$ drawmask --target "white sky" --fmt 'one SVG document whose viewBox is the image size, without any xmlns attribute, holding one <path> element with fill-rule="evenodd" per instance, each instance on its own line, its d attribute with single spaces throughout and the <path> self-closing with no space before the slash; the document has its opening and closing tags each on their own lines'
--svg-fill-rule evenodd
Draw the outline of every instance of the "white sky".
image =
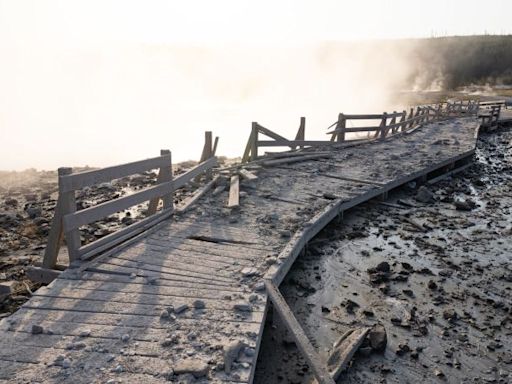
<svg viewBox="0 0 512 384">
<path fill-rule="evenodd" d="M 252 120 L 262 121 L 279 132 L 297 130 L 299 116 L 305 115 L 320 126 L 329 123 L 343 107 L 355 110 L 362 100 L 373 101 L 370 92 L 359 98 L 349 91 L 355 86 L 366 91 L 358 80 L 367 74 L 360 63 L 348 63 L 336 72 L 332 64 L 327 70 L 311 57 L 301 56 L 300 48 L 291 54 L 279 50 L 282 45 L 315 46 L 324 41 L 421 37 L 448 35 L 512 33 L 512 0 L 420 1 L 416 0 L 294 1 L 197 0 L 153 1 L 0 0 L 0 169 L 51 168 L 73 165 L 106 165 L 156 155 L 160 148 L 170 148 L 176 161 L 199 157 L 203 130 L 212 129 L 221 137 L 219 151 L 221 155 L 240 155 Z M 225 49 L 225 44 L 242 47 L 243 51 Z M 341 100 L 340 89 L 351 96 L 351 100 Z M 215 47 L 206 53 L 191 47 Z M 180 45 L 185 51 L 171 50 Z M 295 86 L 304 81 L 304 88 Z"/>
<path fill-rule="evenodd" d="M 216 42 L 234 41 L 238 42 L 313 41 L 321 40 L 428 37 L 434 34 L 439 35 L 498 33 L 512 33 L 512 1 L 508 0 L 359 0 L 355 1 L 315 0 L 261 0 L 257 1 L 237 0 L 187 0 L 175 1 L 93 0 L 79 1 L 73 0 L 51 1 L 0 0 L 0 38 L 3 43 L 15 44 L 26 43 L 58 44 L 97 43 L 111 41 L 137 41 L 167 43 Z"/>
</svg>

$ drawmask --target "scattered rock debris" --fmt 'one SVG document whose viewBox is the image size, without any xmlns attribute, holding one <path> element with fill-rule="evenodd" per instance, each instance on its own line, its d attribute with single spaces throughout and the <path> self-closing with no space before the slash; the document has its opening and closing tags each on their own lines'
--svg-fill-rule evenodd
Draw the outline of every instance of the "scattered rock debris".
<svg viewBox="0 0 512 384">
<path fill-rule="evenodd" d="M 512 132 L 502 131 L 482 136 L 478 143 L 475 164 L 457 175 L 428 186 L 419 186 L 415 183 L 392 194 L 386 204 L 368 203 L 346 214 L 341 224 L 333 223 L 310 242 L 307 252 L 299 258 L 280 288 L 284 296 L 321 356 L 327 356 L 330 345 L 348 330 L 358 327 L 374 325 L 341 380 L 347 383 L 512 383 L 512 332 L 511 313 L 512 269 L 511 264 L 512 240 L 512 158 L 507 155 L 495 157 L 496 153 L 508 154 L 512 148 Z M 310 383 L 314 376 L 295 344 L 288 342 L 288 333 L 275 314 L 270 314 L 265 332 L 258 363 L 255 384 Z"/>
</svg>

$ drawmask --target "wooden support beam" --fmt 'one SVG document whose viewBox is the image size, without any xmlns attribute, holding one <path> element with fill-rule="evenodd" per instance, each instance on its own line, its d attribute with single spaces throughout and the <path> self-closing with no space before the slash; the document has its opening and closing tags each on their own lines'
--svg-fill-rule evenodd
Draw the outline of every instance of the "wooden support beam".
<svg viewBox="0 0 512 384">
<path fill-rule="evenodd" d="M 233 175 L 230 181 L 230 185 L 229 198 L 227 206 L 231 208 L 234 207 L 238 207 L 239 205 L 239 176 L 237 175 Z"/>
<path fill-rule="evenodd" d="M 308 364 L 311 368 L 319 384 L 335 384 L 335 383 L 328 370 L 326 365 L 314 348 L 283 297 L 276 286 L 272 282 L 271 280 L 265 280 L 266 291 L 270 298 L 274 306 L 274 309 L 279 315 L 284 324 L 290 332 L 296 343 L 299 349 L 302 353 Z"/>
<path fill-rule="evenodd" d="M 29 266 L 26 270 L 26 274 L 28 278 L 32 281 L 45 284 L 49 284 L 59 276 L 62 272 L 58 270 L 41 267 Z"/>
<path fill-rule="evenodd" d="M 352 330 L 343 335 L 335 344 L 331 353 L 327 361 L 327 365 L 331 376 L 334 380 L 338 379 L 340 375 L 346 368 L 365 339 L 371 328 L 363 328 Z"/>
</svg>

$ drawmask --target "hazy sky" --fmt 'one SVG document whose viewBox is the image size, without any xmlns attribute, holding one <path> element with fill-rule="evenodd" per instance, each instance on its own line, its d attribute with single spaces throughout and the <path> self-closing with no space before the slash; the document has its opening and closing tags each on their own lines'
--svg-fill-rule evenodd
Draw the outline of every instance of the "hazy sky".
<svg viewBox="0 0 512 384">
<path fill-rule="evenodd" d="M 383 73 L 372 74 L 364 66 L 375 52 L 351 52 L 335 57 L 322 45 L 324 41 L 397 38 L 490 33 L 512 33 L 512 0 L 462 1 L 367 0 L 347 1 L 245 1 L 241 0 L 177 1 L 88 1 L 0 0 L 0 169 L 22 169 L 30 167 L 53 169 L 59 166 L 88 165 L 102 166 L 157 155 L 160 148 L 170 148 L 176 161 L 199 158 L 204 130 L 212 130 L 220 136 L 219 151 L 221 155 L 240 155 L 252 121 L 256 120 L 281 133 L 293 135 L 302 114 L 308 118 L 306 136 L 317 134 L 342 112 L 384 108 L 382 95 L 373 89 Z M 387 77 L 402 68 L 398 64 L 385 67 Z M 320 50 L 320 59 L 309 54 Z M 382 88 L 391 85 L 384 80 Z"/>
<path fill-rule="evenodd" d="M 169 43 L 206 42 L 222 42 L 229 41 L 246 42 L 305 41 L 349 39 L 425 37 L 440 35 L 498 33 L 512 33 L 512 2 L 508 0 L 358 0 L 354 1 L 316 0 L 261 0 L 257 1 L 235 0 L 140 1 L 126 0 L 45 1 L 1 0 L 0 5 L 0 36 L 3 44 L 39 43 L 44 44 L 93 44 L 112 41 L 135 41 Z"/>
</svg>

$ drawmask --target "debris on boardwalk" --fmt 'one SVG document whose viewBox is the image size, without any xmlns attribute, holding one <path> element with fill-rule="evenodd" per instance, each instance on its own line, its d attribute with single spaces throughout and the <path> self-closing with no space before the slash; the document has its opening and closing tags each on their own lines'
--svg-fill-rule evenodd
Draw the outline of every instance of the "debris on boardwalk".
<svg viewBox="0 0 512 384">
<path fill-rule="evenodd" d="M 282 286 L 283 294 L 314 343 L 325 356 L 329 355 L 332 342 L 348 331 L 362 326 L 375 326 L 352 360 L 352 364 L 343 375 L 343 382 L 355 383 L 386 382 L 479 382 L 509 383 L 512 379 L 511 301 L 512 273 L 510 262 L 512 235 L 509 208 L 511 204 L 510 170 L 512 165 L 508 157 L 495 157 L 495 153 L 505 153 L 512 143 L 512 134 L 509 130 L 482 136 L 479 140 L 475 164 L 452 178 L 425 185 L 421 191 L 417 186 L 406 187 L 389 196 L 386 205 L 374 200 L 346 214 L 342 224 L 333 223 L 317 236 L 304 255 L 300 257 Z M 256 377 L 256 383 L 278 383 L 281 376 L 298 383 L 311 383 L 312 372 L 278 320 L 273 320 L 274 327 L 267 327 Z M 459 201 L 472 201 L 471 209 L 460 209 Z M 413 203 L 403 206 L 400 201 Z"/>
<path fill-rule="evenodd" d="M 303 156 L 276 157 L 261 162 L 256 158 L 252 168 L 228 167 L 214 179 L 212 173 L 217 160 L 211 156 L 211 134 L 205 145 L 203 161 L 180 176 L 170 180 L 170 153 L 162 151 L 161 156 L 84 175 L 62 174 L 62 181 L 56 212 L 63 221 L 52 220 L 64 228 L 70 257 L 78 256 L 65 271 L 58 270 L 57 277 L 51 284 L 32 293 L 32 297 L 21 309 L 1 323 L 2 343 L 15 359 L 5 366 L 4 377 L 28 382 L 51 377 L 70 382 L 79 375 L 82 381 L 109 381 L 156 382 L 166 380 L 198 382 L 252 382 L 270 297 L 275 306 L 278 286 L 308 241 L 308 253 L 331 245 L 312 239 L 332 219 L 364 201 L 387 196 L 389 190 L 435 173 L 456 162 L 467 163 L 475 151 L 476 117 L 469 115 L 445 121 L 423 122 L 412 131 L 399 134 L 397 122 L 379 131 L 380 138 L 356 146 L 326 142 L 325 147 L 301 149 Z M 396 261 L 393 252 L 382 258 L 375 247 L 367 247 L 345 276 L 355 289 L 334 303 L 306 306 L 311 311 L 319 309 L 318 317 L 332 323 L 332 329 L 350 322 L 351 335 L 341 341 L 331 360 L 332 372 L 328 372 L 325 357 L 333 350 L 322 350 L 337 338 L 312 346 L 298 324 L 291 328 L 294 340 L 300 340 L 304 351 L 321 350 L 308 364 L 316 375 L 330 381 L 360 359 L 351 360 L 356 353 L 373 355 L 393 349 L 395 357 L 420 356 L 423 350 L 405 336 L 396 341 L 393 335 L 398 332 L 410 332 L 419 338 L 432 333 L 430 316 L 423 311 L 401 303 L 422 297 L 417 287 L 399 286 L 427 274 L 426 269 L 408 259 Z M 414 211 L 438 204 L 439 194 L 431 187 L 424 187 L 420 193 L 413 191 L 385 208 L 401 211 L 387 218 L 396 220 L 415 246 L 436 254 L 443 254 L 444 244 L 431 238 L 436 222 Z M 116 198 L 72 212 L 59 210 L 69 208 L 63 201 L 68 194 L 104 178 L 149 166 L 159 165 L 159 175 L 147 173 L 146 177 L 157 183 L 125 195 L 112 187 L 105 188 Z M 127 243 L 108 243 L 127 234 L 101 231 L 86 239 L 69 235 L 85 225 L 87 237 L 102 212 L 110 212 L 129 203 L 137 202 L 149 200 L 146 218 L 137 222 L 140 207 L 103 224 L 103 229 L 129 225 L 141 229 L 141 236 L 128 237 Z M 324 269 L 319 267 L 299 279 L 298 299 L 321 293 L 321 284 L 329 284 Z M 178 215 L 172 215 L 173 201 L 186 195 L 186 189 L 177 196 L 167 188 L 190 184 L 197 189 L 200 182 L 209 187 Z M 441 306 L 446 299 L 439 290 L 443 282 L 438 276 L 448 279 L 453 273 L 449 265 L 438 271 L 431 267 L 429 290 Z M 346 235 L 336 234 L 329 241 L 359 241 L 375 234 L 370 224 L 352 226 Z M 381 321 L 380 305 L 393 298 L 396 308 L 388 322 Z M 369 303 L 366 296 L 356 291 L 357 284 L 367 286 L 379 295 L 380 301 Z M 440 317 L 454 327 L 465 317 L 464 312 L 448 312 Z M 166 214 L 166 219 L 147 229 L 142 225 L 158 214 Z M 376 217 L 374 226 L 382 230 L 395 230 L 398 225 L 387 227 Z M 502 349 L 502 342 L 496 340 L 487 348 Z M 284 313 L 294 317 L 283 298 Z M 427 108 L 417 119 L 428 119 Z M 458 209 L 452 200 L 453 212 L 472 212 Z M 312 372 L 301 366 L 302 377 Z M 58 231 L 53 245 L 60 245 Z M 164 209 L 156 213 L 160 199 Z M 345 253 L 341 250 L 336 255 L 341 259 Z"/>
</svg>

